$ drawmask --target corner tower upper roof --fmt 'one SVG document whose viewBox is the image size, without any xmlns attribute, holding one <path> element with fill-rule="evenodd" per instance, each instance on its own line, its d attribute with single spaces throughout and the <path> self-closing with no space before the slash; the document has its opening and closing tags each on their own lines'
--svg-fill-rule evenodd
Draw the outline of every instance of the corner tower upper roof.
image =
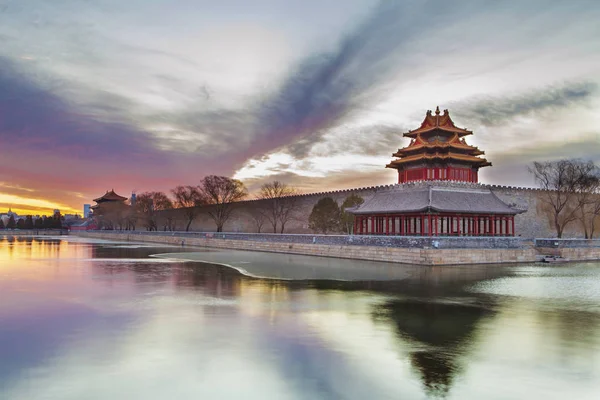
<svg viewBox="0 0 600 400">
<path fill-rule="evenodd" d="M 449 114 L 447 109 L 444 110 L 442 115 L 440 115 L 439 107 L 436 107 L 435 115 L 432 115 L 432 111 L 428 110 L 424 119 L 421 125 L 418 129 L 404 133 L 403 136 L 408 137 L 415 138 L 418 134 L 435 130 L 440 130 L 455 133 L 460 137 L 472 134 L 472 131 L 456 127 Z"/>
<path fill-rule="evenodd" d="M 112 191 L 108 191 L 102 196 L 93 200 L 97 203 L 98 203 L 106 201 L 123 201 L 127 200 L 127 198 L 119 195 L 114 192 L 114 190 L 110 190 Z"/>
</svg>

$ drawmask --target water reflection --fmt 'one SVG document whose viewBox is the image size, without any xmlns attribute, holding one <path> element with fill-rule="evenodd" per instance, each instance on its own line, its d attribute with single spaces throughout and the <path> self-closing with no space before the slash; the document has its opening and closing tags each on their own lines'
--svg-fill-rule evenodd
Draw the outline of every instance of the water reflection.
<svg viewBox="0 0 600 400">
<path fill-rule="evenodd" d="M 529 266 L 444 268 L 409 267 L 398 272 L 399 280 L 348 281 L 314 280 L 293 281 L 251 278 L 225 266 L 152 257 L 155 253 L 182 252 L 182 248 L 100 242 L 66 241 L 62 238 L 6 238 L 0 242 L 0 399 L 59 399 L 198 398 L 269 398 L 286 399 L 443 398 L 466 399 L 495 398 L 563 398 L 592 399 L 600 390 L 600 320 L 594 292 L 600 288 L 600 264 L 573 265 L 564 269 Z M 551 297 L 558 283 L 563 289 L 558 296 Z M 303 260 L 294 258 L 292 267 Z M 307 265 L 315 267 L 314 258 Z"/>
<path fill-rule="evenodd" d="M 478 303 L 472 304 L 462 304 L 456 303 L 409 299 L 389 301 L 378 311 L 393 321 L 401 339 L 408 341 L 412 344 L 409 353 L 411 364 L 421 378 L 428 394 L 439 396 L 445 396 L 448 392 L 456 375 L 460 373 L 463 368 L 463 361 L 470 348 L 475 344 L 474 334 L 482 319 L 491 317 L 494 313 L 493 309 L 488 305 Z"/>
</svg>

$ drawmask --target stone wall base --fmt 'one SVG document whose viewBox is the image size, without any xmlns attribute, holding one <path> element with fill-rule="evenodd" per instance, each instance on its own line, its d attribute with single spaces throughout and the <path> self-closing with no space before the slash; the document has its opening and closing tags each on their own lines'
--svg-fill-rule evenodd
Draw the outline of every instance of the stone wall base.
<svg viewBox="0 0 600 400">
<path fill-rule="evenodd" d="M 539 253 L 545 255 L 559 256 L 567 260 L 572 261 L 585 261 L 600 260 L 600 247 L 563 248 L 550 248 L 540 247 L 537 248 Z"/>
<path fill-rule="evenodd" d="M 163 235 L 147 235 L 116 233 L 92 232 L 75 232 L 74 236 L 102 239 L 107 240 L 144 242 L 228 249 L 258 251 L 330 257 L 376 261 L 422 265 L 447 265 L 470 264 L 505 263 L 536 262 L 536 253 L 534 249 L 432 249 L 364 246 L 309 244 L 266 242 L 257 242 L 245 240 L 238 240 L 171 236 Z"/>
</svg>

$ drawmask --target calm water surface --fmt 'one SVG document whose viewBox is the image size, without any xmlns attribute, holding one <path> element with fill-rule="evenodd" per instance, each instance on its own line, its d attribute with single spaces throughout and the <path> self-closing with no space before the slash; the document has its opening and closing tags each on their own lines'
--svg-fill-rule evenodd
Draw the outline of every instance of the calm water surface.
<svg viewBox="0 0 600 400">
<path fill-rule="evenodd" d="M 255 268 L 263 276 L 273 273 L 272 264 L 282 264 L 276 279 L 247 277 L 234 268 L 175 258 L 198 259 L 198 249 L 186 257 L 180 248 L 54 238 L 0 238 L 0 400 L 73 399 L 405 399 L 600 399 L 600 263 L 540 266 L 437 268 L 389 266 L 381 263 L 365 281 L 349 281 L 359 263 L 297 257 L 260 259 L 235 252 L 220 252 L 206 256 L 245 271 Z M 345 281 L 323 279 L 322 270 L 331 271 Z M 178 253 L 171 258 L 164 253 Z"/>
</svg>

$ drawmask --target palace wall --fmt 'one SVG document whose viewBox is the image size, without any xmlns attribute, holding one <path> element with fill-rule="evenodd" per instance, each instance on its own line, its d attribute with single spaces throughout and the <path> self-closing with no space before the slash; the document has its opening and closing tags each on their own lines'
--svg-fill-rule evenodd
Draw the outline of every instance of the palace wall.
<svg viewBox="0 0 600 400">
<path fill-rule="evenodd" d="M 540 189 L 514 187 L 462 182 L 436 181 L 434 185 L 470 188 L 478 188 L 487 187 L 503 201 L 518 208 L 528 210 L 515 216 L 515 230 L 517 235 L 525 238 L 542 237 L 552 237 L 556 236 L 549 217 L 542 209 L 542 197 L 548 193 Z M 308 219 L 314 205 L 323 197 L 331 197 L 341 206 L 346 197 L 354 193 L 367 201 L 378 191 L 385 190 L 398 190 L 400 196 L 402 190 L 429 184 L 432 182 L 414 182 L 398 185 L 387 185 L 308 194 L 297 195 L 297 204 L 294 219 L 287 223 L 285 233 L 309 234 L 313 233 L 308 227 Z M 231 217 L 224 226 L 224 232 L 258 232 L 257 227 L 252 217 L 252 209 L 260 205 L 261 200 L 252 200 L 237 203 Z M 190 227 L 192 231 L 212 232 L 216 231 L 216 226 L 208 214 L 211 206 L 201 207 L 199 214 Z M 169 216 L 175 223 L 175 230 L 185 230 L 186 220 L 182 210 L 169 210 L 161 213 L 159 220 L 159 227 L 163 227 L 165 218 Z M 565 231 L 564 237 L 584 237 L 578 222 L 573 222 Z M 272 233 L 273 229 L 266 220 L 260 232 L 267 233 Z M 138 223 L 137 230 L 144 230 L 142 225 Z"/>
</svg>

